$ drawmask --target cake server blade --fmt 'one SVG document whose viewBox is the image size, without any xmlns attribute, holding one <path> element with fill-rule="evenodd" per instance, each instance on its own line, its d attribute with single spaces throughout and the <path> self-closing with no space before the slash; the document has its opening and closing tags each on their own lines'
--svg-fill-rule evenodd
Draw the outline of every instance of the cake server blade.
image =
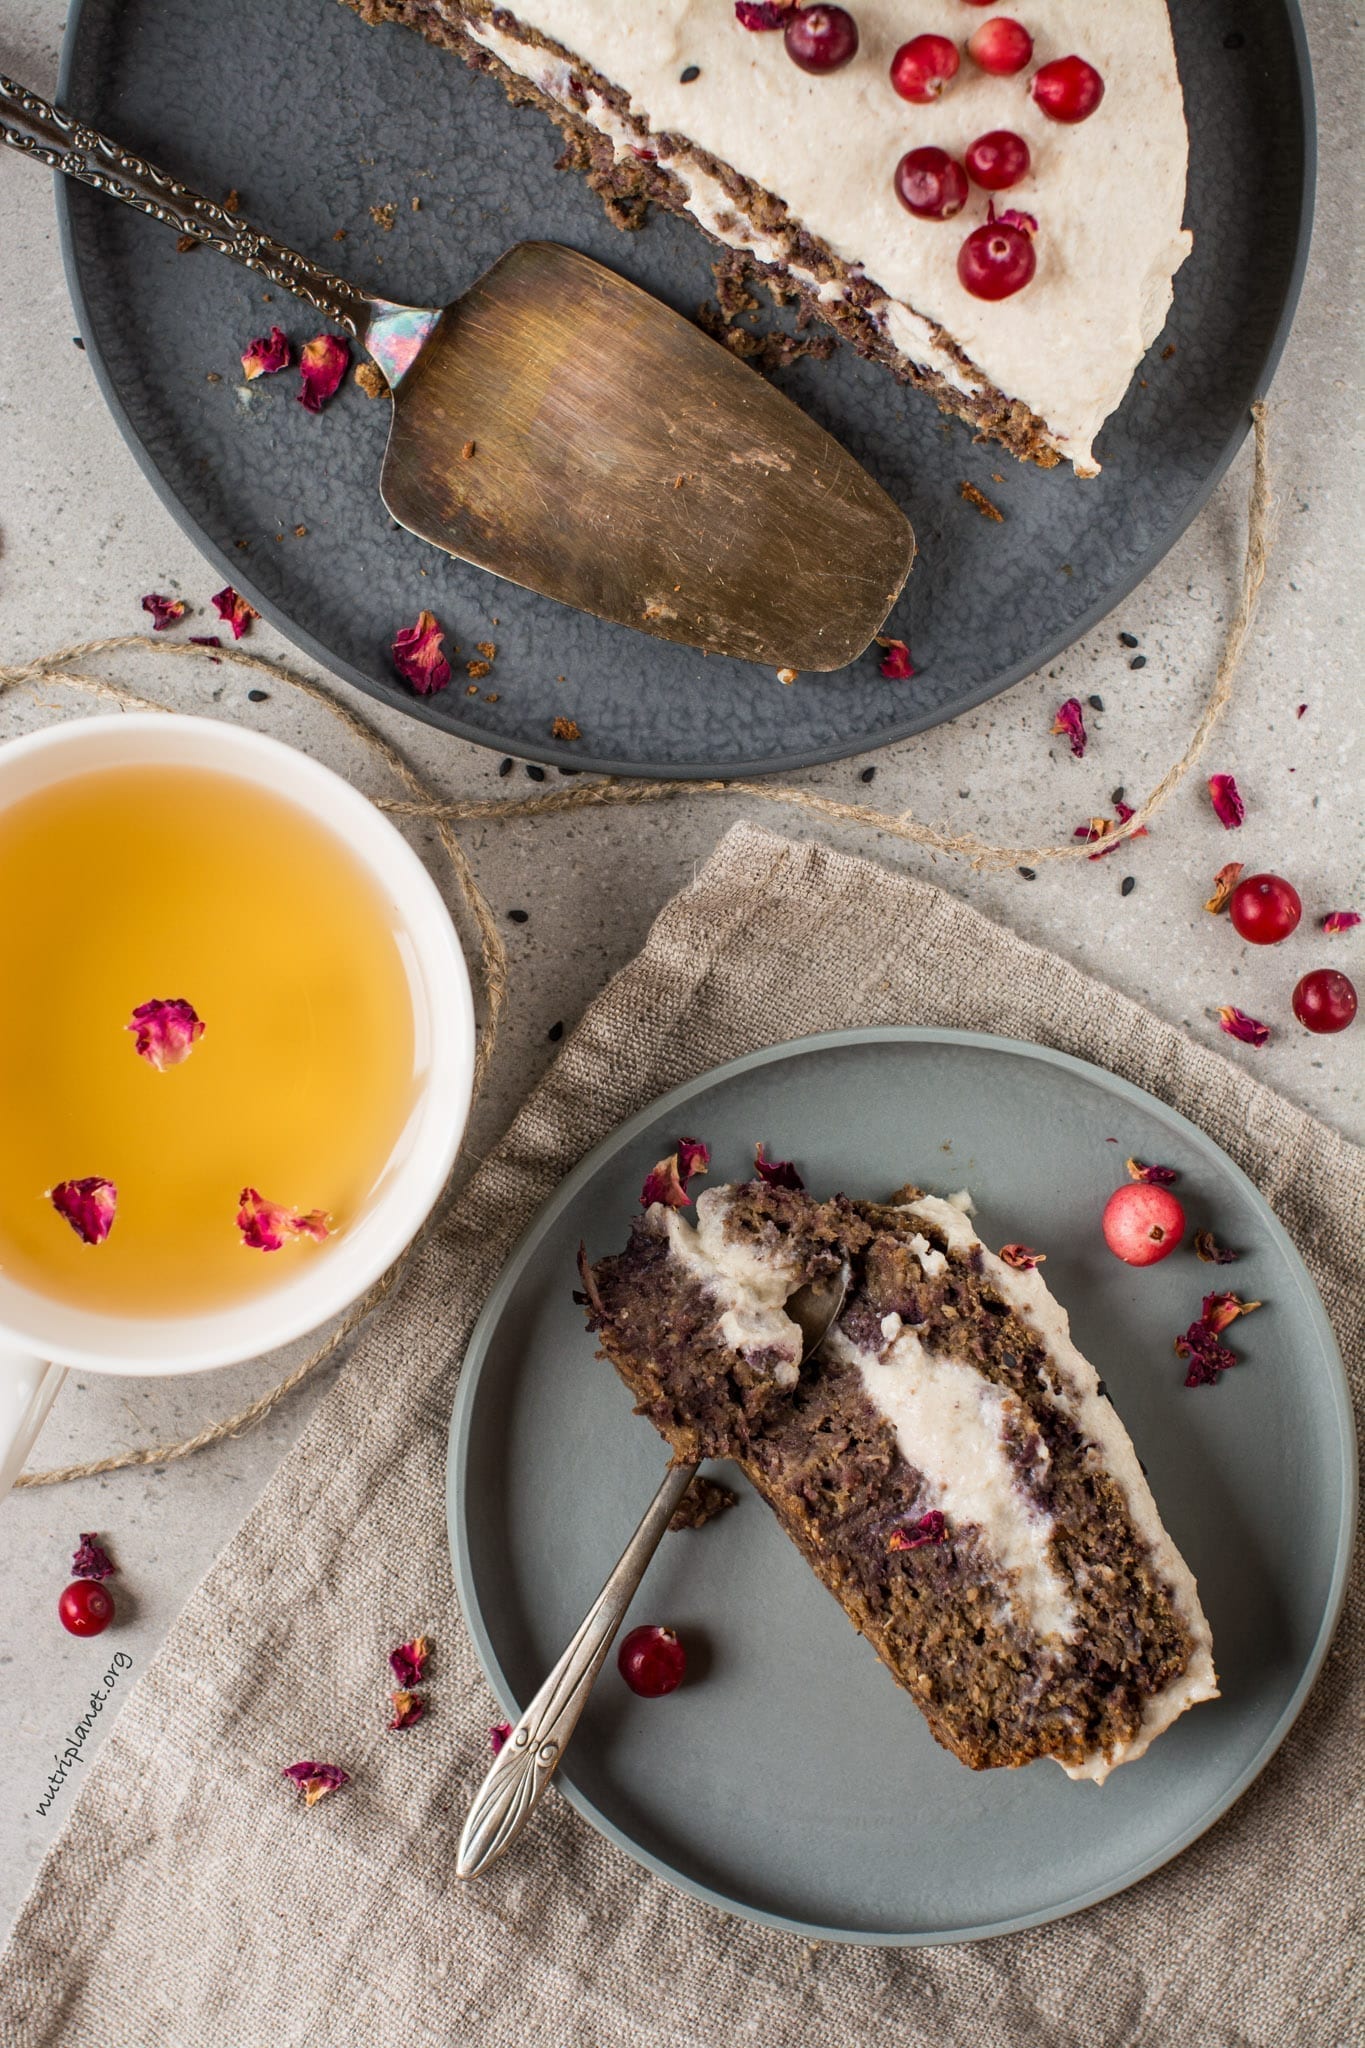
<svg viewBox="0 0 1365 2048">
<path fill-rule="evenodd" d="M 893 605 L 913 561 L 914 539 L 905 515 L 846 451 L 793 403 L 672 309 L 577 251 L 537 240 L 513 247 L 449 306 L 410 307 L 373 295 L 328 272 L 25 88 L 0 76 L 0 140 L 243 263 L 310 303 L 369 352 L 390 385 L 394 408 L 380 488 L 397 522 L 454 556 L 589 613 L 670 640 L 794 671 L 839 669 L 864 649 Z"/>
</svg>

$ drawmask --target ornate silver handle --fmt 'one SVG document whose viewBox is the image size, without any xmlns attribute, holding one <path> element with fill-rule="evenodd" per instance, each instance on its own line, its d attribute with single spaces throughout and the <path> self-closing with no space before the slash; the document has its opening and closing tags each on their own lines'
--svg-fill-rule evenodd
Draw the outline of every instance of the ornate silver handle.
<svg viewBox="0 0 1365 2048">
<path fill-rule="evenodd" d="M 470 1808 L 459 1843 L 455 1874 L 463 1880 L 478 1876 L 511 1845 L 538 1802 L 561 1759 L 594 1682 L 648 1564 L 698 1467 L 693 1464 L 671 1467 L 628 1546 L 572 1641 L 522 1716 L 490 1768 Z"/>
<path fill-rule="evenodd" d="M 364 343 L 374 302 L 367 294 L 274 239 L 22 86 L 0 75 L 0 141 L 26 153 L 47 166 L 118 199 L 238 261 L 309 303 L 358 342 Z"/>
</svg>

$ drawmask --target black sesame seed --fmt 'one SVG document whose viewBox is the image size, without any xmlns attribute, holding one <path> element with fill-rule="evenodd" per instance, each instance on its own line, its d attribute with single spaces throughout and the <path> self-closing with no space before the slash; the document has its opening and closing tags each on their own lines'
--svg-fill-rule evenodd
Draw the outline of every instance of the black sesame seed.
<svg viewBox="0 0 1365 2048">
<path fill-rule="evenodd" d="M 1027 866 L 1020 866 L 1017 870 L 1018 874 L 1023 878 L 1031 881 L 1036 879 L 1036 870 Z"/>
<path fill-rule="evenodd" d="M 528 778 L 534 782 L 541 783 L 545 781 L 546 777 L 544 768 L 537 764 L 530 763 L 525 766 L 525 772 Z"/>
<path fill-rule="evenodd" d="M 1232 31 L 1223 38 L 1223 48 L 1230 50 L 1238 50 L 1245 46 L 1245 35 L 1238 31 Z"/>
<path fill-rule="evenodd" d="M 1103 712 L 1105 707 L 1102 698 L 1096 694 L 1091 694 L 1087 700 L 1090 708 L 1097 712 Z"/>
<path fill-rule="evenodd" d="M 1125 800 L 1125 786 L 1119 785 L 1111 792 L 1110 801 L 1115 808 Z"/>
<path fill-rule="evenodd" d="M 83 340 L 80 336 L 72 336 L 73 345 L 79 350 L 85 352 L 85 344 Z"/>
<path fill-rule="evenodd" d="M 1123 879 L 1120 892 L 1123 897 L 1127 897 L 1132 893 L 1136 886 L 1136 878 L 1130 875 Z"/>
<path fill-rule="evenodd" d="M 1123 646 L 1132 649 L 1137 648 L 1139 644 L 1138 637 L 1126 631 L 1121 631 L 1118 636 L 1119 643 Z"/>
<path fill-rule="evenodd" d="M 250 689 L 247 693 L 248 701 L 255 703 L 261 703 L 269 700 L 269 692 L 262 689 Z"/>
<path fill-rule="evenodd" d="M 560 1020 L 552 1024 L 547 1033 L 548 1040 L 553 1043 L 557 1043 L 562 1039 L 564 1031 L 564 1022 Z"/>
<path fill-rule="evenodd" d="M 696 65 L 688 65 L 680 75 L 680 82 L 685 84 L 693 82 L 700 76 L 700 67 Z"/>
<path fill-rule="evenodd" d="M 860 773 L 860 780 L 865 784 L 871 783 L 875 776 L 876 772 L 876 765 L 867 767 Z"/>
<path fill-rule="evenodd" d="M 558 774 L 563 777 L 572 777 L 580 774 L 584 771 L 578 768 L 574 767 L 559 766 L 557 770 Z"/>
<path fill-rule="evenodd" d="M 501 762 L 498 769 L 498 773 L 500 777 L 505 777 L 510 774 L 514 765 L 512 758 L 506 757 Z"/>
<path fill-rule="evenodd" d="M 529 918 L 529 912 L 523 909 L 514 909 L 507 912 L 509 921 L 519 925 L 527 923 Z"/>
<path fill-rule="evenodd" d="M 1142 654 L 1136 654 L 1130 661 L 1129 666 L 1131 670 L 1139 670 L 1143 668 L 1147 665 L 1147 657 Z"/>
</svg>

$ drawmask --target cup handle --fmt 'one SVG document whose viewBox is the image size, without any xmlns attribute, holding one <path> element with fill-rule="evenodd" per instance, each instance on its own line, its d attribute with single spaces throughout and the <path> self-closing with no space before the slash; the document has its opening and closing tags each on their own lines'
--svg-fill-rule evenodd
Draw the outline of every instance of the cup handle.
<svg viewBox="0 0 1365 2048">
<path fill-rule="evenodd" d="M 65 1376 L 65 1368 L 21 1351 L 0 1347 L 0 1499 L 12 1489 Z"/>
</svg>

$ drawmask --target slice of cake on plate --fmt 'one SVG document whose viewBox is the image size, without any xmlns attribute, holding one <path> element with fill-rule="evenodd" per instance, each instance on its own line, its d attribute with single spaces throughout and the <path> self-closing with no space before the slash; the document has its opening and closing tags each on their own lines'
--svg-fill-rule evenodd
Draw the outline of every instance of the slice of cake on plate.
<svg viewBox="0 0 1365 2048">
<path fill-rule="evenodd" d="M 539 104 L 567 135 L 570 161 L 586 172 L 622 225 L 636 224 L 650 202 L 689 214 L 726 249 L 743 251 L 779 296 L 794 297 L 868 355 L 1019 456 L 1095 474 L 1094 439 L 1168 315 L 1173 277 L 1192 245 L 1182 224 L 1188 151 L 1183 105 L 1165 0 L 1020 0 L 1017 22 L 955 0 L 853 0 L 848 10 L 766 0 L 523 0 L 348 0 L 367 20 L 402 20 L 500 78 L 513 98 Z"/>
<path fill-rule="evenodd" d="M 734 1459 L 854 1623 L 923 1712 L 936 1739 L 977 1770 L 1052 1758 L 1072 1776 L 1101 1782 L 1113 1767 L 1136 1758 L 1191 1705 L 1217 1696 L 1210 1635 L 1192 1575 L 1165 1531 L 1130 1438 L 1024 1246 L 997 1257 L 980 1243 L 963 1208 L 907 1187 L 889 1203 L 814 1199 L 802 1188 L 756 1181 L 703 1192 L 694 1224 L 670 1201 L 651 1201 L 622 1253 L 582 1265 L 590 1321 L 602 1349 L 679 1460 Z M 798 1286 L 847 1262 L 852 1276 L 845 1304 L 821 1350 L 802 1367 L 802 1335 L 783 1306 Z M 674 1174 L 648 1188 L 678 1203 L 683 1191 Z"/>
</svg>

